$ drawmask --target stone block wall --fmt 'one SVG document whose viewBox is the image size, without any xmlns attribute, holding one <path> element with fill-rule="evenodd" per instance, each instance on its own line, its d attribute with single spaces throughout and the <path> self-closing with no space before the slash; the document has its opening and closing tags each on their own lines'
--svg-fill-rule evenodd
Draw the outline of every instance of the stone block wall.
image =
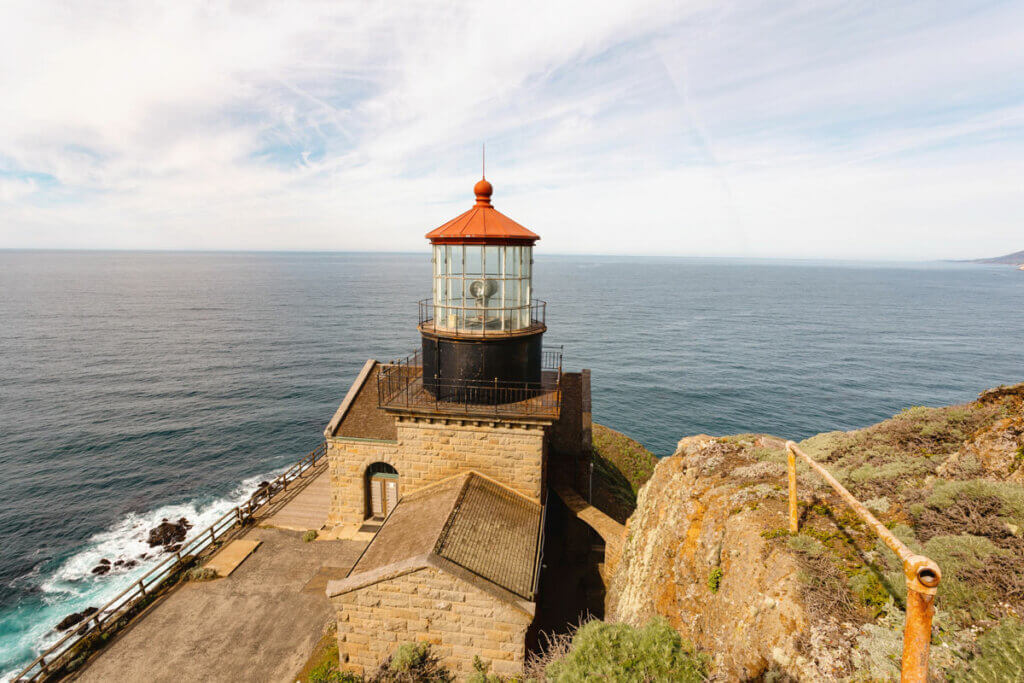
<svg viewBox="0 0 1024 683">
<path fill-rule="evenodd" d="M 374 462 L 385 462 L 398 469 L 398 442 L 362 440 L 333 437 L 327 439 L 328 449 L 328 463 L 331 488 L 330 508 L 327 521 L 328 525 L 349 524 L 362 522 L 366 515 L 366 486 L 364 476 L 367 467 Z"/>
<path fill-rule="evenodd" d="M 357 523 L 364 519 L 366 507 L 365 471 L 373 462 L 386 462 L 398 471 L 400 495 L 472 469 L 540 502 L 544 492 L 546 445 L 544 426 L 539 424 L 449 419 L 398 418 L 397 423 L 397 440 L 393 442 L 348 439 L 335 436 L 327 440 L 332 492 L 329 524 Z"/>
<path fill-rule="evenodd" d="M 476 655 L 491 665 L 490 672 L 501 675 L 521 674 L 525 658 L 525 635 L 533 617 L 522 610 L 452 575 L 432 567 L 425 567 L 331 598 L 337 610 L 339 651 L 342 668 L 361 673 L 370 673 L 401 644 L 407 642 L 429 642 L 433 650 L 460 680 L 473 673 L 473 660 Z"/>
</svg>

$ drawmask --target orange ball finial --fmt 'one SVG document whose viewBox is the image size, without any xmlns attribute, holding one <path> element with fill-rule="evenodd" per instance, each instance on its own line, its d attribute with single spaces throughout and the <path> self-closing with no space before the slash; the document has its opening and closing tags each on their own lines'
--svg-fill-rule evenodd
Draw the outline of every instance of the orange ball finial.
<svg viewBox="0 0 1024 683">
<path fill-rule="evenodd" d="M 490 206 L 491 202 L 490 199 L 493 192 L 493 187 L 490 182 L 485 179 L 482 179 L 474 185 L 474 192 L 476 196 L 476 206 Z"/>
</svg>

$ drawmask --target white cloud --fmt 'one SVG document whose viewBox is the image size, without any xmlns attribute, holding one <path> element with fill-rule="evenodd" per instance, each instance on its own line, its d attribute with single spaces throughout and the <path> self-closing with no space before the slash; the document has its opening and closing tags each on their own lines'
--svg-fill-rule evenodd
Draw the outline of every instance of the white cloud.
<svg viewBox="0 0 1024 683">
<path fill-rule="evenodd" d="M 845 2 L 796 4 L 695 2 L 593 3 L 268 2 L 215 6 L 202 2 L 63 4 L 10 0 L 0 13 L 0 247 L 423 249 L 422 234 L 466 207 L 484 139 L 498 207 L 542 234 L 544 251 L 920 258 L 989 254 L 1019 249 L 1024 91 L 1015 75 L 1024 70 L 1024 10 L 1014 3 L 977 8 Z"/>
</svg>

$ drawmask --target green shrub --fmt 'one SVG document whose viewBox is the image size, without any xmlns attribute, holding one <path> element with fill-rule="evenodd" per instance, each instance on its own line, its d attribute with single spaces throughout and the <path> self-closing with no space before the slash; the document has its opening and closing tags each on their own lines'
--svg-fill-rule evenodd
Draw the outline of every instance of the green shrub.
<svg viewBox="0 0 1024 683">
<path fill-rule="evenodd" d="M 864 505 L 872 511 L 881 514 L 887 512 L 891 506 L 891 501 L 886 497 L 876 497 L 864 501 Z"/>
<path fill-rule="evenodd" d="M 310 529 L 304 532 L 301 538 L 303 542 L 311 542 L 315 540 L 318 536 L 318 531 Z"/>
<path fill-rule="evenodd" d="M 723 577 L 723 571 L 721 567 L 715 567 L 710 572 L 707 580 L 707 584 L 712 593 L 717 593 L 720 587 L 721 581 Z"/>
<path fill-rule="evenodd" d="M 864 569 L 852 575 L 849 580 L 850 586 L 854 594 L 871 613 L 872 618 L 876 618 L 886 611 L 887 606 L 892 604 L 893 597 L 878 576 L 869 569 Z"/>
<path fill-rule="evenodd" d="M 871 464 L 866 464 L 853 469 L 847 474 L 847 480 L 855 484 L 869 482 L 886 481 L 918 476 L 922 476 L 930 472 L 932 468 L 928 462 L 917 459 L 908 459 L 879 465 Z"/>
<path fill-rule="evenodd" d="M 325 661 L 313 668 L 310 672 L 308 678 L 308 683 L 360 683 L 363 681 L 362 677 L 351 672 L 341 671 L 335 663 L 330 661 Z"/>
<path fill-rule="evenodd" d="M 824 546 L 820 541 L 804 534 L 792 536 L 788 539 L 789 546 L 794 550 L 801 553 L 812 556 L 816 556 L 821 555 L 824 550 Z"/>
<path fill-rule="evenodd" d="M 1008 618 L 978 639 L 978 654 L 968 664 L 965 669 L 955 673 L 950 677 L 954 681 L 968 681 L 982 683 L 996 683 L 1004 681 L 1024 681 L 1024 623 L 1015 618 Z"/>
<path fill-rule="evenodd" d="M 639 489 L 651 476 L 658 461 L 657 457 L 636 441 L 618 432 L 598 424 L 593 424 L 592 429 L 593 446 L 596 452 L 603 458 L 609 461 L 625 475 L 635 494 Z"/>
<path fill-rule="evenodd" d="M 183 578 L 187 581 L 207 581 L 219 578 L 219 576 L 215 570 L 208 567 L 195 567 L 186 571 Z"/>
<path fill-rule="evenodd" d="M 788 528 L 777 528 L 775 529 L 762 531 L 761 534 L 762 537 L 769 540 L 781 537 L 790 535 L 790 532 Z"/>
<path fill-rule="evenodd" d="M 399 672 L 408 672 L 413 670 L 422 665 L 430 655 L 430 649 L 428 643 L 406 643 L 399 646 L 391 657 L 389 667 L 392 671 Z"/>
<path fill-rule="evenodd" d="M 565 656 L 548 664 L 545 673 L 549 680 L 564 683 L 599 680 L 615 681 L 624 683 L 658 681 L 696 682 L 705 680 L 710 659 L 681 639 L 678 633 L 662 617 L 657 617 L 642 628 L 635 628 L 623 623 L 606 623 L 594 620 L 582 626 L 573 636 L 571 648 Z"/>
<path fill-rule="evenodd" d="M 429 683 L 447 683 L 454 680 L 452 674 L 442 666 L 439 659 L 427 643 L 406 643 L 399 646 L 393 653 L 379 668 L 372 680 L 378 683 L 420 682 Z"/>
<path fill-rule="evenodd" d="M 991 618 L 990 610 L 1001 598 L 999 589 L 988 580 L 997 578 L 996 574 L 989 574 L 988 569 L 998 557 L 1009 555 L 1008 551 L 999 548 L 988 538 L 966 534 L 936 536 L 923 545 L 924 554 L 938 563 L 942 571 L 942 581 L 939 590 L 939 604 L 942 609 L 951 612 L 961 621 L 966 623 Z"/>
<path fill-rule="evenodd" d="M 1017 483 L 975 479 L 971 480 L 937 480 L 926 502 L 926 506 L 940 511 L 955 504 L 962 503 L 964 499 L 984 500 L 994 498 L 1002 503 L 1001 515 L 1005 520 L 1024 525 L 1024 488 Z"/>
<path fill-rule="evenodd" d="M 474 656 L 473 663 L 473 673 L 466 679 L 467 683 L 501 683 L 507 679 L 495 674 L 489 674 L 490 664 L 481 659 L 479 656 Z M 518 678 L 513 679 L 518 681 Z"/>
</svg>

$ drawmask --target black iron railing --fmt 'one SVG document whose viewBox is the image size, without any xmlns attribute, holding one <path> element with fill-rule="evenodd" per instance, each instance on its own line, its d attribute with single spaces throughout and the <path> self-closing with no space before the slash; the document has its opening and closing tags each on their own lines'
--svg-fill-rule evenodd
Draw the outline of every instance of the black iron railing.
<svg viewBox="0 0 1024 683">
<path fill-rule="evenodd" d="M 416 411 L 420 410 L 452 414 L 539 417 L 558 417 L 561 404 L 562 349 L 558 347 L 542 350 L 542 380 L 538 382 L 518 382 L 495 380 L 451 380 L 432 378 L 424 385 L 422 359 L 418 351 L 406 357 L 381 366 L 377 374 L 378 406 L 387 409 Z"/>
<path fill-rule="evenodd" d="M 468 305 L 464 306 L 436 302 L 431 299 L 425 299 L 418 302 L 419 312 L 419 325 L 426 331 L 485 336 L 511 333 L 528 330 L 546 325 L 546 302 L 537 299 L 519 306 L 505 306 L 493 307 Z"/>
</svg>

